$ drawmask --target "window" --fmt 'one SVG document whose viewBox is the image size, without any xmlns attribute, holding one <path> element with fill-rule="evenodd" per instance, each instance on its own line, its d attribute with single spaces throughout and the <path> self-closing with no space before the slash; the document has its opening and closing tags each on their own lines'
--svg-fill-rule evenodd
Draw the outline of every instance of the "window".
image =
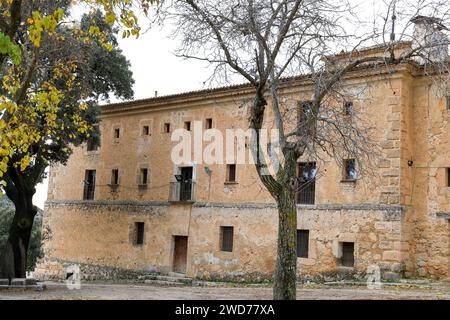
<svg viewBox="0 0 450 320">
<path fill-rule="evenodd" d="M 120 137 L 120 128 L 116 128 L 114 131 L 114 137 L 115 139 L 119 139 Z"/>
<path fill-rule="evenodd" d="M 298 173 L 299 171 L 299 181 L 297 202 L 298 204 L 311 205 L 315 204 L 316 177 L 317 173 L 316 162 L 310 162 L 308 163 L 300 163 Z"/>
<path fill-rule="evenodd" d="M 354 243 L 352 242 L 345 242 L 341 243 L 342 252 L 341 265 L 347 267 L 354 267 Z"/>
<path fill-rule="evenodd" d="M 148 170 L 147 168 L 143 168 L 142 170 L 141 168 L 141 177 L 140 179 L 141 185 L 147 185 L 148 183 Z"/>
<path fill-rule="evenodd" d="M 344 161 L 344 181 L 352 181 L 356 180 L 357 177 L 356 172 L 356 163 L 355 159 L 347 159 L 345 160 Z"/>
<path fill-rule="evenodd" d="M 142 133 L 143 136 L 149 136 L 150 134 L 150 127 L 148 126 L 143 126 Z"/>
<path fill-rule="evenodd" d="M 83 199 L 86 200 L 94 200 L 95 196 L 96 173 L 96 171 L 94 170 L 86 170 L 85 174 L 84 187 L 84 192 Z"/>
<path fill-rule="evenodd" d="M 205 128 L 205 129 L 209 130 L 207 129 L 212 129 L 213 127 L 213 121 L 210 117 L 209 119 L 206 119 Z"/>
<path fill-rule="evenodd" d="M 95 137 L 91 135 L 91 136 L 87 141 L 87 150 L 88 152 L 97 151 L 99 148 L 100 139 L 99 137 Z M 96 134 L 100 134 L 99 126 L 98 124 L 93 126 L 94 131 Z"/>
<path fill-rule="evenodd" d="M 191 131 L 191 122 L 189 121 L 187 122 L 185 122 L 184 126 L 185 130 L 190 131 Z"/>
<path fill-rule="evenodd" d="M 312 111 L 312 102 L 310 101 L 301 101 L 300 103 L 299 101 L 298 116 L 298 120 L 300 125 L 306 123 L 307 120 Z"/>
<path fill-rule="evenodd" d="M 227 177 L 226 182 L 236 182 L 236 165 L 234 164 L 230 164 L 232 165 L 227 165 Z"/>
<path fill-rule="evenodd" d="M 133 244 L 137 246 L 145 244 L 144 243 L 144 237 L 145 227 L 145 223 L 140 222 L 136 222 L 138 223 L 135 223 L 134 235 Z"/>
<path fill-rule="evenodd" d="M 446 101 L 446 106 L 449 111 L 450 109 L 450 96 L 447 96 Z"/>
<path fill-rule="evenodd" d="M 309 230 L 297 230 L 297 257 L 302 258 L 308 258 L 309 250 Z"/>
<path fill-rule="evenodd" d="M 165 123 L 164 126 L 164 133 L 170 133 L 171 131 L 171 127 L 170 123 Z"/>
<path fill-rule="evenodd" d="M 232 252 L 233 250 L 234 227 L 221 227 L 221 241 L 220 248 L 221 246 L 221 251 L 228 252 Z"/>
<path fill-rule="evenodd" d="M 111 185 L 118 185 L 119 183 L 119 170 L 117 169 L 113 169 L 112 172 L 111 181 Z"/>
<path fill-rule="evenodd" d="M 97 151 L 99 148 L 99 144 L 97 139 L 93 137 L 90 137 L 87 142 L 87 150 L 88 152 Z"/>
<path fill-rule="evenodd" d="M 350 116 L 353 115 L 354 111 L 354 106 L 353 101 L 347 101 L 345 102 L 344 103 L 344 113 L 346 116 Z"/>
</svg>

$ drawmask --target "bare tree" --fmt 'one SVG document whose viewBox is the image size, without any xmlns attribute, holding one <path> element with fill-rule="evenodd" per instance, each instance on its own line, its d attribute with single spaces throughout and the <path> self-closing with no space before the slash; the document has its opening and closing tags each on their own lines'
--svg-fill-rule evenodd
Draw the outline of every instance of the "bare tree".
<svg viewBox="0 0 450 320">
<path fill-rule="evenodd" d="M 347 75 L 369 65 L 379 70 L 385 70 L 401 63 L 414 63 L 430 74 L 448 76 L 447 39 L 443 34 L 448 16 L 449 5 L 447 1 L 419 0 L 415 2 L 395 0 L 378 3 L 368 15 L 361 6 L 362 1 L 270 0 L 167 0 L 161 8 L 162 17 L 174 19 L 177 29 L 175 36 L 182 38 L 177 55 L 187 58 L 203 60 L 215 66 L 215 77 L 227 82 L 231 73 L 241 76 L 255 89 L 249 122 L 252 129 L 259 130 L 267 119 L 268 107 L 272 108 L 274 126 L 279 130 L 279 145 L 282 155 L 282 166 L 276 174 L 266 174 L 266 161 L 257 151 L 256 169 L 263 184 L 278 204 L 279 222 L 278 250 L 275 276 L 274 299 L 296 299 L 296 241 L 297 215 L 296 196 L 299 186 L 297 171 L 298 159 L 305 156 L 316 159 L 323 156 L 334 157 L 338 162 L 345 158 L 351 158 L 370 163 L 376 156 L 376 144 L 371 139 L 371 127 L 361 119 L 346 121 L 342 114 L 341 103 L 356 93 L 347 91 L 343 81 Z M 293 76 L 304 76 L 312 96 L 302 103 L 296 104 L 294 110 L 287 110 L 281 94 L 283 85 Z M 368 46 L 379 49 L 375 55 L 361 55 L 361 49 Z M 425 26 L 422 30 L 426 35 L 411 31 L 411 25 L 421 23 Z M 256 135 L 256 145 L 259 149 L 260 135 Z M 343 51 L 339 56 L 330 54 Z"/>
</svg>

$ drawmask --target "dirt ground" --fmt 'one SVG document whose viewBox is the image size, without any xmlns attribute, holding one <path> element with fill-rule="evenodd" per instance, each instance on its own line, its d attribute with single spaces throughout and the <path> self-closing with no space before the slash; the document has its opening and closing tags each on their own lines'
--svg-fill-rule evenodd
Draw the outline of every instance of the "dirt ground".
<svg viewBox="0 0 450 320">
<path fill-rule="evenodd" d="M 244 287 L 176 287 L 136 284 L 83 284 L 80 290 L 69 290 L 64 284 L 52 283 L 46 283 L 47 289 L 41 292 L 12 289 L 0 290 L 0 300 L 272 300 L 272 289 L 268 287 L 254 287 L 250 286 Z M 430 286 L 409 286 L 405 285 L 385 286 L 381 289 L 370 290 L 363 286 L 303 286 L 298 289 L 298 300 L 358 300 L 362 299 L 373 300 L 450 300 L 450 285 L 446 283 Z"/>
</svg>

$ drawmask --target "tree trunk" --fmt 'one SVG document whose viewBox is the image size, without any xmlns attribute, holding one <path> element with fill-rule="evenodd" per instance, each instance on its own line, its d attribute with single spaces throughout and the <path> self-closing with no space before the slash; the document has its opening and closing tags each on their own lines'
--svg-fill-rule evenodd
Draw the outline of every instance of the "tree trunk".
<svg viewBox="0 0 450 320">
<path fill-rule="evenodd" d="M 264 95 L 265 84 L 260 84 L 257 89 L 251 118 L 251 128 L 257 131 L 256 139 L 257 138 L 256 144 L 258 149 L 256 155 L 256 165 L 257 171 L 261 180 L 276 201 L 278 206 L 279 222 L 278 237 L 276 269 L 275 270 L 273 295 L 275 300 L 296 300 L 297 251 L 297 209 L 296 204 L 297 176 L 297 161 L 300 156 L 295 148 L 283 146 L 284 167 L 279 170 L 276 178 L 262 174 L 261 170 L 267 162 L 263 158 L 260 153 L 260 138 L 258 130 L 262 128 L 264 117 L 264 113 L 267 102 Z"/>
<path fill-rule="evenodd" d="M 35 207 L 28 204 L 32 204 L 32 195 L 31 198 L 18 202 L 14 202 L 16 209 L 14 218 L 10 228 L 8 240 L 4 251 L 0 257 L 0 278 L 5 278 L 9 279 L 26 277 L 27 257 L 32 228 L 37 211 Z"/>
<path fill-rule="evenodd" d="M 276 267 L 274 283 L 274 300 L 296 300 L 296 285 L 297 263 L 297 254 L 296 250 L 297 244 L 297 211 L 295 197 L 295 193 L 287 187 L 280 194 L 277 200 L 278 204 L 279 221 L 277 262 Z"/>
</svg>

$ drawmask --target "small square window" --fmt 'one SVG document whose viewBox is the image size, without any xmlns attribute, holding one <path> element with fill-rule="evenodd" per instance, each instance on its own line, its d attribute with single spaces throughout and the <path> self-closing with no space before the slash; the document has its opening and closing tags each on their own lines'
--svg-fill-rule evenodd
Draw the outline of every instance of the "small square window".
<svg viewBox="0 0 450 320">
<path fill-rule="evenodd" d="M 356 168 L 356 163 L 355 159 L 347 159 L 345 160 L 344 161 L 344 180 L 347 181 L 353 181 L 357 179 Z"/>
<path fill-rule="evenodd" d="M 206 119 L 205 126 L 206 129 L 208 130 L 213 128 L 213 121 L 210 117 L 209 119 Z"/>
<path fill-rule="evenodd" d="M 149 136 L 150 134 L 150 127 L 148 126 L 143 126 L 142 133 L 143 136 Z"/>
<path fill-rule="evenodd" d="M 140 222 L 136 222 L 138 223 L 135 223 L 134 230 L 133 244 L 136 246 L 140 246 L 144 244 L 144 243 L 145 223 Z"/>
<path fill-rule="evenodd" d="M 117 169 L 113 169 L 112 172 L 111 181 L 111 185 L 118 185 L 119 183 L 119 170 Z"/>
<path fill-rule="evenodd" d="M 344 113 L 346 116 L 350 116 L 354 114 L 354 106 L 353 101 L 348 101 L 344 102 Z"/>
<path fill-rule="evenodd" d="M 164 133 L 170 133 L 171 131 L 171 124 L 169 123 L 165 123 L 164 126 Z"/>
<path fill-rule="evenodd" d="M 141 185 L 147 185 L 148 183 L 148 170 L 147 168 L 143 168 L 142 170 L 141 168 L 141 175 L 140 179 Z"/>
<path fill-rule="evenodd" d="M 87 151 L 90 152 L 97 151 L 99 148 L 99 144 L 97 140 L 94 137 L 90 137 L 87 142 Z"/>
<path fill-rule="evenodd" d="M 309 254 L 309 230 L 297 230 L 297 257 L 302 258 L 308 258 Z"/>
<path fill-rule="evenodd" d="M 236 165 L 234 164 L 229 164 L 231 165 L 227 165 L 227 177 L 226 182 L 236 182 Z"/>
<path fill-rule="evenodd" d="M 120 132 L 121 134 L 120 129 L 121 128 L 116 128 L 114 131 L 114 137 L 115 139 L 119 139 L 120 137 Z"/>
<path fill-rule="evenodd" d="M 354 267 L 354 243 L 352 242 L 342 242 L 341 245 L 342 252 L 341 265 L 345 267 Z"/>
<path fill-rule="evenodd" d="M 234 227 L 221 227 L 221 244 L 220 242 L 221 251 L 228 252 L 233 252 L 233 245 L 234 231 Z"/>
<path fill-rule="evenodd" d="M 188 121 L 184 123 L 184 129 L 188 131 L 191 131 L 191 123 L 192 122 Z"/>
</svg>

